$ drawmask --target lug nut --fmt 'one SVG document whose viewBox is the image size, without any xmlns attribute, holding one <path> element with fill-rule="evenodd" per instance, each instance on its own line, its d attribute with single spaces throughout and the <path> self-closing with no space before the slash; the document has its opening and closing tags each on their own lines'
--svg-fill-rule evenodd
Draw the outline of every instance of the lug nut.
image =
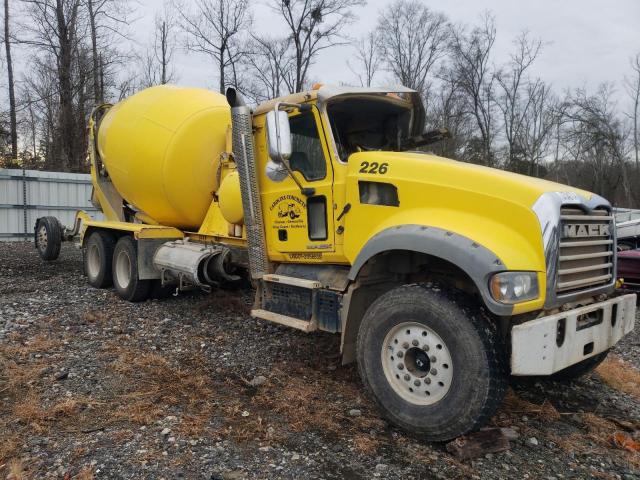
<svg viewBox="0 0 640 480">
<path fill-rule="evenodd" d="M 424 380 L 425 384 L 429 385 L 431 383 L 431 379 L 429 378 L 425 378 Z"/>
<path fill-rule="evenodd" d="M 401 363 L 400 362 L 397 366 L 397 367 L 399 370 L 403 370 L 404 369 L 404 365 Z"/>
<path fill-rule="evenodd" d="M 431 356 L 430 358 L 430 362 L 433 363 L 437 362 L 436 361 L 436 357 L 435 356 Z"/>
<path fill-rule="evenodd" d="M 402 346 L 403 346 L 403 348 L 407 349 L 409 348 L 409 344 L 408 342 L 404 342 Z"/>
<path fill-rule="evenodd" d="M 430 370 L 430 373 L 433 375 L 437 375 L 437 370 L 434 368 Z"/>
<path fill-rule="evenodd" d="M 412 345 L 417 347 L 419 344 L 418 340 L 414 339 L 412 342 Z"/>
<path fill-rule="evenodd" d="M 430 351 L 429 350 L 429 345 L 426 345 L 426 344 L 421 348 L 426 352 Z"/>
<path fill-rule="evenodd" d="M 398 351 L 400 352 L 396 352 L 398 353 L 396 354 L 398 358 L 402 358 L 403 357 L 403 353 L 402 351 Z"/>
<path fill-rule="evenodd" d="M 409 381 L 410 379 L 410 375 L 406 374 L 404 377 L 405 381 Z"/>
<path fill-rule="evenodd" d="M 415 380 L 414 383 L 415 386 L 418 387 L 419 387 L 421 383 L 420 380 Z"/>
</svg>

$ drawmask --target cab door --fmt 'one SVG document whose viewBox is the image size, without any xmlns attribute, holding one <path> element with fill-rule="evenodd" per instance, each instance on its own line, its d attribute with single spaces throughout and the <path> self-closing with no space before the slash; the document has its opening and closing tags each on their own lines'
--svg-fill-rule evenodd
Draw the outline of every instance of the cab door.
<svg viewBox="0 0 640 480">
<path fill-rule="evenodd" d="M 289 114 L 292 150 L 289 162 L 292 171 L 303 187 L 313 189 L 313 193 L 308 196 L 302 194 L 300 188 L 288 175 L 274 179 L 267 175 L 262 176 L 262 201 L 266 234 L 270 252 L 276 251 L 283 261 L 323 261 L 324 254 L 335 251 L 333 220 L 333 171 L 325 137 L 316 106 L 310 110 L 300 112 L 296 110 Z"/>
</svg>

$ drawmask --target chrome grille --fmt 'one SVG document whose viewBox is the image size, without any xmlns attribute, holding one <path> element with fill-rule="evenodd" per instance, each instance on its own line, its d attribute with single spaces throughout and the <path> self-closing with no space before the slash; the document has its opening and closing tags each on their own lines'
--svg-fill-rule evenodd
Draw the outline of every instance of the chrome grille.
<svg viewBox="0 0 640 480">
<path fill-rule="evenodd" d="M 561 235 L 556 284 L 556 293 L 565 294 L 608 284 L 613 280 L 614 272 L 614 228 L 613 217 L 607 209 L 595 209 L 588 213 L 576 208 L 565 207 L 561 209 Z"/>
</svg>

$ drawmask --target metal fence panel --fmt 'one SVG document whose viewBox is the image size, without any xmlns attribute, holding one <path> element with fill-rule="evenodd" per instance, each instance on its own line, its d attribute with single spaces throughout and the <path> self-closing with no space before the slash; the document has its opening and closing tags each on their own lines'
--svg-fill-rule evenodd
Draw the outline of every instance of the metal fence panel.
<svg viewBox="0 0 640 480">
<path fill-rule="evenodd" d="M 72 226 L 76 210 L 84 210 L 95 218 L 101 219 L 102 215 L 90 202 L 92 185 L 89 174 L 83 174 L 14 169 L 0 169 L 0 241 L 32 239 L 34 226 L 37 218 L 45 216 L 56 216 L 64 226 Z"/>
</svg>

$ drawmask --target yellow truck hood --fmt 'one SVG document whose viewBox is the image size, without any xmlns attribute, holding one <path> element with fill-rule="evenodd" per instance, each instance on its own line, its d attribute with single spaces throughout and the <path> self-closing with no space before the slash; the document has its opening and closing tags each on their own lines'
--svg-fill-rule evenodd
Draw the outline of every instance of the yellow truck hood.
<svg viewBox="0 0 640 480">
<path fill-rule="evenodd" d="M 398 152 L 361 152 L 351 156 L 348 163 L 359 166 L 364 162 L 388 163 L 389 178 L 397 178 L 401 176 L 414 181 L 448 188 L 458 192 L 464 191 L 482 193 L 490 196 L 501 197 L 511 202 L 519 203 L 530 208 L 543 192 L 572 192 L 587 200 L 592 197 L 592 193 L 562 184 L 488 167 L 454 160 L 429 154 Z"/>
<path fill-rule="evenodd" d="M 345 251 L 348 257 L 355 257 L 363 246 L 363 241 L 388 228 L 404 225 L 421 225 L 435 227 L 462 235 L 491 250 L 503 261 L 507 270 L 546 271 L 541 222 L 532 208 L 541 195 L 547 192 L 565 192 L 570 202 L 588 202 L 593 195 L 589 192 L 553 182 L 427 154 L 377 151 L 356 153 L 349 157 L 347 179 L 349 200 L 354 206 L 347 219 L 347 231 L 358 233 L 345 242 Z M 397 189 L 399 205 L 393 207 L 362 204 L 358 194 L 361 181 L 392 183 Z"/>
</svg>

